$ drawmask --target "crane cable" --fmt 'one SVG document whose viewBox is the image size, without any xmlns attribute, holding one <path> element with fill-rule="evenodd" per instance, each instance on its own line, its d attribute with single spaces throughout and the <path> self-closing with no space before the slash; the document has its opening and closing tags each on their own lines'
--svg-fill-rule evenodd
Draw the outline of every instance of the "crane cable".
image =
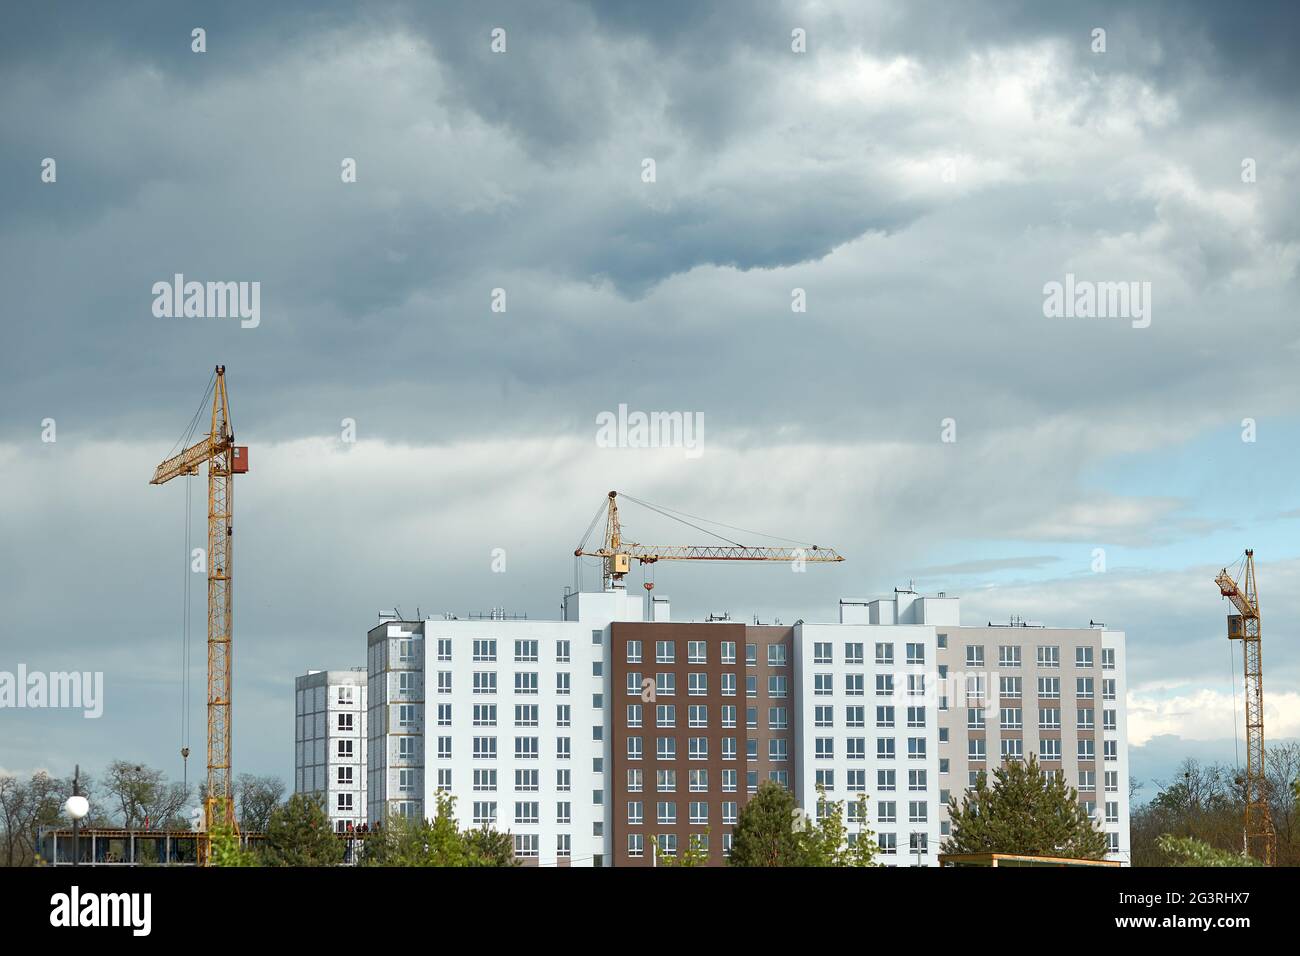
<svg viewBox="0 0 1300 956">
<path fill-rule="evenodd" d="M 185 552 L 182 564 L 184 576 L 183 587 L 183 615 L 181 661 L 181 701 L 180 732 L 182 753 L 189 749 L 190 740 L 191 662 L 191 638 L 192 594 L 190 564 L 192 550 L 192 484 L 187 475 L 185 502 Z M 183 758 L 186 768 L 188 762 Z"/>
<path fill-rule="evenodd" d="M 1233 707 L 1234 758 L 1236 769 L 1240 770 L 1241 764 L 1239 750 L 1239 740 L 1237 719 L 1238 709 L 1236 692 L 1235 662 L 1234 649 L 1230 640 L 1228 644 L 1230 669 L 1230 680 L 1232 689 Z"/>
<path fill-rule="evenodd" d="M 186 493 L 184 519 L 185 531 L 185 552 L 182 564 L 184 576 L 183 587 L 183 619 L 181 637 L 180 740 L 183 759 L 183 772 L 187 786 L 187 759 L 184 755 L 189 748 L 191 738 L 192 664 L 191 649 L 192 587 L 190 565 L 192 550 L 192 484 L 188 479 L 193 476 L 186 475 Z M 190 446 L 215 385 L 215 370 L 211 375 L 199 405 L 181 437 L 166 456 L 167 459 Z"/>
<path fill-rule="evenodd" d="M 806 542 L 730 525 L 663 506 L 658 506 L 621 492 L 620 496 L 680 522 L 712 535 L 737 546 L 745 547 L 724 536 L 692 524 L 684 518 L 690 518 L 731 530 L 801 546 L 811 546 Z"/>
</svg>

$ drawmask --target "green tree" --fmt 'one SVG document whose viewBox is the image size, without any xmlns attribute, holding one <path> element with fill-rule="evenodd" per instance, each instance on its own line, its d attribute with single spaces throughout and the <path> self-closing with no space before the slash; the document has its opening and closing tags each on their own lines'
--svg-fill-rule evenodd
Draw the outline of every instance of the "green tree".
<svg viewBox="0 0 1300 956">
<path fill-rule="evenodd" d="M 678 867 L 693 868 L 706 866 L 709 858 L 708 839 L 709 828 L 706 828 L 702 835 L 693 834 L 689 836 L 687 847 L 683 853 L 666 854 L 659 848 L 657 836 L 651 836 L 651 841 L 654 845 L 656 865 L 662 867 Z"/>
<path fill-rule="evenodd" d="M 1078 802 L 1077 793 L 1056 774 L 1044 774 L 1032 754 L 1028 761 L 1008 761 L 994 771 L 991 786 L 986 773 L 979 773 L 975 787 L 967 791 L 960 807 L 955 799 L 948 804 L 953 833 L 943 845 L 943 852 L 953 854 L 991 852 L 1101 860 L 1107 852 L 1107 838 Z"/>
<path fill-rule="evenodd" d="M 877 865 L 875 857 L 879 849 L 872 830 L 866 825 L 867 813 L 867 797 L 861 793 L 854 802 L 855 815 L 858 820 L 857 830 L 851 835 L 845 820 L 846 801 L 834 801 L 827 798 L 824 786 L 819 785 L 816 818 L 814 823 L 805 819 L 796 827 L 802 852 L 801 865 L 824 867 L 853 867 Z"/>
<path fill-rule="evenodd" d="M 1259 861 L 1241 854 L 1217 849 L 1205 842 L 1192 837 L 1177 837 L 1171 834 L 1165 834 L 1158 838 L 1156 842 L 1158 848 L 1164 856 L 1163 865 L 1177 867 L 1250 867 L 1262 865 Z"/>
<path fill-rule="evenodd" d="M 861 794 L 853 804 L 858 823 L 852 833 L 845 819 L 845 802 L 827 799 L 824 787 L 818 787 L 818 811 L 812 818 L 798 806 L 792 794 L 771 781 L 765 783 L 741 811 L 735 828 L 729 865 L 749 867 L 853 867 L 877 865 L 876 856 L 878 849 L 873 833 L 866 824 L 867 798 Z"/>
<path fill-rule="evenodd" d="M 220 800 L 214 806 L 214 824 L 208 832 L 212 865 L 220 867 L 249 867 L 261 865 L 261 861 L 255 852 L 241 846 L 239 835 L 233 826 L 225 820 L 224 805 Z"/>
<path fill-rule="evenodd" d="M 468 851 L 469 865 L 489 867 L 511 867 L 520 865 L 515 856 L 513 838 L 511 834 L 496 831 L 485 825 L 463 832 L 462 837 Z"/>
<path fill-rule="evenodd" d="M 333 831 L 326 811 L 315 797 L 304 794 L 294 794 L 286 803 L 277 807 L 271 814 L 267 825 L 264 855 L 267 864 L 273 866 L 328 866 L 340 863 L 345 853 L 344 843 Z"/>
<path fill-rule="evenodd" d="M 459 830 L 454 814 L 455 798 L 440 790 L 436 795 L 437 807 L 434 819 L 409 819 L 390 814 L 384 825 L 368 834 L 364 842 L 363 859 L 367 866 L 461 867 L 517 866 L 511 835 L 482 827 L 463 832 Z"/>
<path fill-rule="evenodd" d="M 734 830 L 729 865 L 740 867 L 789 867 L 802 865 L 803 853 L 799 838 L 794 829 L 796 817 L 801 813 L 792 793 L 772 781 L 765 781 L 741 810 Z"/>
</svg>

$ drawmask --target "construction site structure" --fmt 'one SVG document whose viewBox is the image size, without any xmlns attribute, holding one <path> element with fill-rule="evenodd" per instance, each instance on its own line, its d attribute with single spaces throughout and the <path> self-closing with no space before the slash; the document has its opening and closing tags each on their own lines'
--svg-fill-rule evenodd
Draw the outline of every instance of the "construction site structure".
<svg viewBox="0 0 1300 956">
<path fill-rule="evenodd" d="M 1275 833 L 1269 806 L 1265 768 L 1260 610 L 1252 550 L 1247 549 L 1241 567 L 1241 585 L 1225 567 L 1215 578 L 1222 596 L 1230 600 L 1239 613 L 1228 616 L 1228 639 L 1242 641 L 1246 735 L 1246 768 L 1242 784 L 1245 807 L 1244 816 L 1244 852 L 1270 866 L 1274 865 L 1276 853 Z"/>
<path fill-rule="evenodd" d="M 234 445 L 224 366 L 217 365 L 209 386 L 212 396 L 209 433 L 201 439 L 158 465 L 149 484 L 161 485 L 177 477 L 197 475 L 200 464 L 208 463 L 207 588 L 207 780 L 204 817 L 206 833 L 210 832 L 219 808 L 226 823 L 237 831 L 232 774 L 232 685 L 233 475 L 248 472 L 247 447 Z M 206 866 L 210 858 L 210 844 L 207 838 L 199 841 L 199 863 Z M 191 437 L 199 416 L 191 424 Z"/>
</svg>

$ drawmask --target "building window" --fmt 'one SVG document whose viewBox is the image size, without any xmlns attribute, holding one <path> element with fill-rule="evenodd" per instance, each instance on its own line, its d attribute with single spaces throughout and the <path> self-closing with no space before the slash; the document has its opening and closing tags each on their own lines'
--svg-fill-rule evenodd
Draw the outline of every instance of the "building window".
<svg viewBox="0 0 1300 956">
<path fill-rule="evenodd" d="M 514 672 L 514 689 L 516 694 L 534 695 L 538 693 L 538 674 L 535 672 Z"/>
<path fill-rule="evenodd" d="M 693 672 L 688 674 L 688 696 L 707 696 L 707 674 L 700 672 Z"/>
<path fill-rule="evenodd" d="M 656 641 L 656 663 L 665 664 L 675 663 L 675 642 L 670 640 Z"/>
<path fill-rule="evenodd" d="M 966 667 L 985 667 L 984 647 L 979 645 L 966 645 Z"/>
<path fill-rule="evenodd" d="M 475 769 L 473 772 L 473 790 L 477 792 L 494 792 L 497 788 L 497 771 L 494 769 Z"/>
<path fill-rule="evenodd" d="M 814 647 L 813 664 L 832 664 L 832 644 L 829 642 L 815 642 Z"/>
<path fill-rule="evenodd" d="M 700 664 L 707 663 L 707 645 L 705 641 L 688 641 L 688 663 L 693 664 Z"/>
<path fill-rule="evenodd" d="M 925 662 L 925 648 L 923 643 L 908 643 L 906 646 L 907 660 L 907 664 L 912 665 L 923 665 Z"/>
<path fill-rule="evenodd" d="M 494 826 L 497 818 L 497 803 L 487 801 L 474 801 L 472 809 L 473 822 L 475 826 Z"/>
<path fill-rule="evenodd" d="M 1076 659 L 1075 663 L 1076 667 L 1085 668 L 1090 668 L 1094 666 L 1094 661 L 1093 648 L 1088 646 L 1080 646 L 1076 648 Z"/>
<path fill-rule="evenodd" d="M 539 755 L 539 738 L 535 737 L 515 737 L 514 741 L 515 759 L 538 759 Z"/>
<path fill-rule="evenodd" d="M 736 663 L 736 642 L 732 641 L 722 641 L 720 645 L 721 662 L 725 664 L 732 664 Z"/>
<path fill-rule="evenodd" d="M 534 640 L 514 640 L 514 660 L 516 663 L 523 662 L 538 662 L 538 641 Z"/>
<path fill-rule="evenodd" d="M 444 637 L 437 640 L 436 648 L 437 660 L 441 662 L 450 662 L 452 659 L 452 640 Z"/>
<path fill-rule="evenodd" d="M 769 667 L 782 667 L 786 665 L 787 661 L 787 647 L 783 644 L 776 643 L 767 645 L 767 663 Z"/>
<path fill-rule="evenodd" d="M 1021 647 L 1013 645 L 1003 645 L 999 647 L 999 666 L 1004 668 L 1021 667 Z"/>
<path fill-rule="evenodd" d="M 1101 665 L 1103 669 L 1115 669 L 1116 663 L 1116 656 L 1114 648 L 1103 648 L 1101 651 Z"/>
<path fill-rule="evenodd" d="M 476 759 L 496 759 L 497 753 L 497 742 L 495 737 L 474 737 L 472 741 L 473 751 L 473 757 Z"/>
<path fill-rule="evenodd" d="M 472 660 L 475 662 L 496 662 L 496 641 L 493 639 L 474 639 L 472 647 Z"/>
<path fill-rule="evenodd" d="M 1060 667 L 1060 650 L 1059 646 L 1038 646 L 1037 651 L 1037 662 L 1039 667 Z"/>
<path fill-rule="evenodd" d="M 522 858 L 535 858 L 539 856 L 539 835 L 534 833 L 532 834 L 514 834 L 515 852 L 516 856 Z"/>
<path fill-rule="evenodd" d="M 437 693 L 442 694 L 448 694 L 452 693 L 452 672 L 448 671 L 439 671 L 437 674 Z"/>
<path fill-rule="evenodd" d="M 495 694 L 497 691 L 497 674 L 494 672 L 487 672 L 477 671 L 473 673 L 473 694 Z"/>
<path fill-rule="evenodd" d="M 629 858 L 642 858 L 644 855 L 644 838 L 642 834 L 628 834 L 627 841 L 627 854 Z"/>
</svg>

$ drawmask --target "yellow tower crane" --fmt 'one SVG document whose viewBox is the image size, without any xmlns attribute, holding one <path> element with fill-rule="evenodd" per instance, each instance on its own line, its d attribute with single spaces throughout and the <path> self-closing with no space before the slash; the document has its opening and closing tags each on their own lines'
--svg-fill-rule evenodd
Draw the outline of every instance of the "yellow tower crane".
<svg viewBox="0 0 1300 956">
<path fill-rule="evenodd" d="M 235 445 L 230 419 L 224 366 L 217 365 L 211 385 L 212 402 L 209 434 L 158 466 L 149 484 L 161 485 L 176 477 L 197 475 L 200 464 L 208 464 L 207 607 L 207 789 L 205 803 L 205 832 L 210 832 L 219 804 L 226 822 L 237 829 L 234 806 L 231 763 L 232 672 L 232 615 L 233 475 L 248 471 L 247 447 Z M 208 865 L 210 849 L 207 838 L 200 840 L 200 864 Z"/>
<path fill-rule="evenodd" d="M 1270 866 L 1275 864 L 1275 834 L 1269 806 L 1265 773 L 1260 613 L 1252 549 L 1245 552 L 1241 586 L 1225 567 L 1215 578 L 1222 596 L 1229 599 L 1239 613 L 1228 616 L 1228 638 L 1243 643 L 1246 738 L 1246 770 L 1243 787 L 1245 800 L 1244 831 L 1245 852 Z"/>
<path fill-rule="evenodd" d="M 723 538 L 728 543 L 694 546 L 664 545 L 647 545 L 628 541 L 623 538 L 617 502 L 618 492 L 611 490 L 592 521 L 583 540 L 574 552 L 576 557 L 589 556 L 603 559 L 605 584 L 618 584 L 630 570 L 631 561 L 636 560 L 644 566 L 663 560 L 684 561 L 762 561 L 831 563 L 846 560 L 834 550 L 809 544 L 778 548 L 746 546 Z M 605 518 L 605 530 L 601 546 L 594 550 L 586 550 L 587 542 L 603 513 Z M 625 494 L 625 498 L 673 519 L 689 524 L 683 517 Z M 648 580 L 644 585 L 647 590 L 653 589 L 654 583 Z"/>
</svg>

